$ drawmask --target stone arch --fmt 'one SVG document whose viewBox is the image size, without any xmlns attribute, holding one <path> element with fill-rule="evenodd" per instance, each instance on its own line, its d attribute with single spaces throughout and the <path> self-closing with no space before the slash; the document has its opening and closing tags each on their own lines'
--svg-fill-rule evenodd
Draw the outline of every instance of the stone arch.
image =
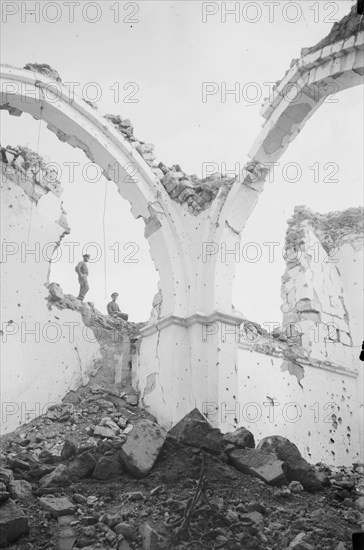
<svg viewBox="0 0 364 550">
<path fill-rule="evenodd" d="M 250 160 L 246 164 L 240 180 L 235 182 L 222 205 L 213 204 L 210 215 L 213 222 L 209 228 L 211 240 L 218 244 L 221 250 L 222 243 L 229 243 L 230 249 L 240 242 L 241 233 L 264 188 L 264 182 L 269 170 L 269 164 L 279 160 L 290 144 L 297 136 L 309 119 L 332 93 L 338 93 L 346 89 L 363 84 L 364 64 L 364 31 L 322 47 L 304 50 L 301 58 L 293 62 L 290 68 L 274 90 L 273 97 L 268 99 L 263 106 L 261 113 L 265 119 L 264 125 L 249 153 Z M 226 265 L 216 256 L 213 264 L 206 273 L 207 278 L 215 278 L 210 287 L 219 289 L 220 296 L 215 298 L 216 303 L 227 303 L 229 299 L 227 293 L 230 292 L 236 265 L 232 255 L 226 255 Z M 297 98 L 287 93 L 294 88 L 298 91 Z M 218 282 L 225 280 L 225 287 Z"/>
<path fill-rule="evenodd" d="M 175 206 L 145 160 L 108 121 L 103 118 L 82 99 L 74 95 L 71 90 L 39 73 L 2 65 L 0 76 L 3 82 L 0 94 L 1 109 L 8 110 L 11 115 L 16 116 L 27 113 L 37 120 L 41 119 L 46 122 L 49 130 L 55 133 L 60 140 L 83 150 L 88 158 L 100 166 L 106 178 L 115 182 L 121 195 L 131 204 L 131 212 L 135 218 L 143 218 L 145 225 L 145 236 L 149 241 L 151 255 L 160 276 L 160 288 L 163 292 L 161 312 L 166 315 L 176 313 L 182 314 L 184 298 L 183 290 L 188 284 L 189 277 L 186 246 L 181 238 L 183 228 Z M 135 173 L 131 176 L 130 167 Z"/>
</svg>

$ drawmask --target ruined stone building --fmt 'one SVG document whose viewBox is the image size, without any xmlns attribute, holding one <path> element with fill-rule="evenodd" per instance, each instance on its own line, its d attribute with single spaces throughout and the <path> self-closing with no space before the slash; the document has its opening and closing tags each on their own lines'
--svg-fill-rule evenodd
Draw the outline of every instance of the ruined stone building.
<svg viewBox="0 0 364 550">
<path fill-rule="evenodd" d="M 27 149 L 2 148 L 2 190 L 3 294 L 2 354 L 3 420 L 8 432 L 35 414 L 42 414 L 50 403 L 59 402 L 68 392 L 86 384 L 101 368 L 113 382 L 120 382 L 129 376 L 141 406 L 154 415 L 162 426 L 169 428 L 193 408 L 201 410 L 213 425 L 225 432 L 242 425 L 253 430 L 257 437 L 280 433 L 298 444 L 308 460 L 344 464 L 362 461 L 363 406 L 362 369 L 359 359 L 363 330 L 361 304 L 363 243 L 362 210 L 356 207 L 343 212 L 315 213 L 303 207 L 297 207 L 287 229 L 287 265 L 282 281 L 282 325 L 268 333 L 251 320 L 247 321 L 234 309 L 231 296 L 235 269 L 234 261 L 220 262 L 218 251 L 225 245 L 230 251 L 240 241 L 244 226 L 262 192 L 270 163 L 276 162 L 329 94 L 332 81 L 340 91 L 363 83 L 363 30 L 358 28 L 354 10 L 322 41 L 313 48 L 305 48 L 275 87 L 273 97 L 263 107 L 264 125 L 249 154 L 242 177 L 222 178 L 219 173 L 204 180 L 186 174 L 180 166 L 167 167 L 155 155 L 153 146 L 136 138 L 131 122 L 116 115 L 102 115 L 78 96 L 71 99 L 58 76 L 49 66 L 1 67 L 1 79 L 6 83 L 1 92 L 1 107 L 13 116 L 28 115 L 43 120 L 62 142 L 79 149 L 111 179 L 111 172 L 122 197 L 130 202 L 133 216 L 145 220 L 145 234 L 160 280 L 150 319 L 139 325 L 130 324 L 118 343 L 111 340 L 112 325 L 91 306 L 79 303 L 56 286 L 48 275 L 53 250 L 43 250 L 51 240 L 56 250 L 69 230 L 61 201 L 61 183 L 39 167 L 42 161 Z M 32 211 L 33 241 L 39 243 L 39 262 L 23 261 L 22 243 L 27 243 L 29 216 Z M 131 161 L 138 166 L 137 184 L 128 183 L 125 165 Z M 296 102 L 287 101 L 284 91 L 295 83 L 302 93 Z M 311 426 L 307 431 L 297 430 L 297 425 Z M 34 338 L 25 337 L 32 326 Z M 263 382 L 269 379 L 269 391 Z"/>
</svg>

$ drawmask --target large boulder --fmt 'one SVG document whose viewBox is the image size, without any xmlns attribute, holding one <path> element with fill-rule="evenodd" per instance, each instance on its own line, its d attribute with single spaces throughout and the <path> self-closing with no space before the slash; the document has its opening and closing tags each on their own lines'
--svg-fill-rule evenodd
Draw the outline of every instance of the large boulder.
<svg viewBox="0 0 364 550">
<path fill-rule="evenodd" d="M 220 452 L 222 437 L 219 430 L 215 429 L 211 425 L 197 408 L 195 408 L 178 422 L 168 433 L 168 435 L 181 442 L 187 445 L 210 450 L 214 452 Z"/>
<path fill-rule="evenodd" d="M 132 430 L 128 433 L 126 442 L 124 443 L 120 452 L 120 457 L 125 470 L 130 474 L 138 478 L 146 477 L 152 469 L 166 438 L 166 433 L 161 427 L 147 419 L 142 419 L 134 425 Z"/>
<path fill-rule="evenodd" d="M 20 537 L 20 536 L 29 532 L 29 526 L 28 519 L 21 508 L 11 500 L 9 500 L 1 506 L 0 521 L 0 547 L 3 548 L 9 545 Z"/>
<path fill-rule="evenodd" d="M 227 443 L 232 444 L 238 448 L 250 448 L 255 449 L 255 442 L 253 434 L 250 431 L 243 427 L 239 427 L 233 432 L 229 432 L 223 435 L 223 441 Z"/>
<path fill-rule="evenodd" d="M 269 484 L 276 485 L 280 485 L 286 482 L 284 466 L 283 462 L 277 459 L 276 455 L 262 450 L 252 449 L 236 449 L 228 453 L 231 464 L 239 470 L 246 474 L 259 478 Z"/>
<path fill-rule="evenodd" d="M 297 446 L 284 437 L 275 435 L 275 436 L 266 437 L 259 442 L 257 449 L 263 450 L 269 452 L 274 453 L 278 459 L 282 460 L 286 466 L 286 476 L 289 481 L 299 481 L 307 491 L 313 492 L 322 490 L 323 486 L 323 478 L 301 455 Z"/>
</svg>

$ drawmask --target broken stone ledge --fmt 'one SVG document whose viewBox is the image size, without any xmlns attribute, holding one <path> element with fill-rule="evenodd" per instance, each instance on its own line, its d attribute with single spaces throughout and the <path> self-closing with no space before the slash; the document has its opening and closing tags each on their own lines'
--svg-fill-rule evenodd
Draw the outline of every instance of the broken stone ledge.
<svg viewBox="0 0 364 550">
<path fill-rule="evenodd" d="M 227 178 L 217 173 L 201 180 L 197 175 L 189 175 L 177 164 L 169 168 L 161 162 L 157 161 L 154 151 L 154 145 L 150 143 L 146 143 L 137 139 L 134 135 L 134 127 L 129 119 L 124 119 L 119 115 L 108 114 L 104 116 L 140 154 L 151 168 L 153 172 L 162 184 L 172 200 L 184 205 L 191 214 L 196 215 L 208 208 L 216 197 L 221 188 L 226 192 L 231 188 L 237 177 Z"/>
<path fill-rule="evenodd" d="M 3 176 L 8 178 L 18 185 L 23 188 L 31 200 L 37 203 L 42 196 L 49 192 L 60 198 L 63 192 L 60 181 L 56 179 L 57 174 L 55 170 L 48 168 L 47 164 L 41 156 L 27 147 L 18 145 L 14 147 L 10 146 L 4 147 L 0 146 L 1 155 L 0 158 L 1 167 Z"/>
</svg>

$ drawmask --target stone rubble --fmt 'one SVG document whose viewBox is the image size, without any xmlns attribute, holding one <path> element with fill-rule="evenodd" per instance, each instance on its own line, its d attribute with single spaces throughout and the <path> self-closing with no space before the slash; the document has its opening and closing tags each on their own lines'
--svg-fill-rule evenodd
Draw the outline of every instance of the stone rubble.
<svg viewBox="0 0 364 550">
<path fill-rule="evenodd" d="M 61 83 L 62 81 L 60 76 L 58 72 L 49 65 L 47 64 L 31 63 L 29 63 L 24 66 L 24 69 L 40 73 L 44 75 L 57 82 Z"/>
<path fill-rule="evenodd" d="M 138 140 L 134 135 L 134 128 L 129 119 L 124 119 L 119 115 L 107 114 L 104 118 L 110 122 L 130 143 L 140 154 L 151 168 L 153 172 L 166 190 L 172 200 L 182 205 L 191 214 L 195 216 L 209 207 L 219 192 L 226 193 L 231 187 L 238 177 L 227 177 L 219 173 L 216 173 L 200 180 L 197 175 L 189 175 L 182 170 L 180 166 L 176 164 L 169 168 L 161 162 L 158 161 L 154 152 L 154 145 Z M 255 171 L 254 163 L 248 163 L 246 168 L 249 173 Z"/>
<path fill-rule="evenodd" d="M 285 438 L 280 436 L 272 436 L 262 439 L 259 443 L 257 449 L 273 453 L 278 459 L 283 461 L 285 465 L 285 472 L 286 476 L 289 481 L 299 481 L 305 489 L 309 491 L 318 491 L 322 490 L 323 484 L 323 480 L 320 475 L 301 455 L 296 445 L 295 445 Z"/>
<path fill-rule="evenodd" d="M 8 546 L 19 537 L 29 532 L 29 524 L 28 519 L 21 507 L 16 504 L 13 500 L 9 500 L 3 504 L 0 509 L 0 547 L 3 548 Z"/>
<path fill-rule="evenodd" d="M 57 178 L 57 172 L 48 166 L 43 157 L 38 154 L 27 147 L 18 145 L 14 147 L 10 146 L 4 147 L 0 145 L 2 170 L 8 178 L 14 179 L 25 191 L 32 200 L 38 202 L 39 198 L 48 192 L 52 192 L 55 196 L 60 197 L 62 193 L 61 183 Z M 65 218 L 63 216 L 63 222 L 68 233 L 69 228 Z"/>
<path fill-rule="evenodd" d="M 209 519 L 202 515 L 199 529 L 227 549 L 286 550 L 349 550 L 350 532 L 360 529 L 364 504 L 364 466 L 355 464 L 352 468 L 329 467 L 323 464 L 310 465 L 303 460 L 297 447 L 286 439 L 278 436 L 265 437 L 255 448 L 254 435 L 243 427 L 216 438 L 217 432 L 197 409 L 190 412 L 166 434 L 145 411 L 126 402 L 127 393 L 114 388 L 101 390 L 97 386 L 84 389 L 73 397 L 73 408 L 68 402 L 52 407 L 47 414 L 1 439 L 0 495 L 8 493 L 0 507 L 0 531 L 7 545 L 14 542 L 14 550 L 67 549 L 75 548 L 137 550 L 157 549 L 182 550 L 187 535 L 170 526 L 179 522 L 197 489 L 203 456 L 210 493 L 204 493 L 209 503 Z M 97 427 L 107 428 L 113 432 L 113 437 L 100 437 Z M 308 477 L 300 475 L 308 470 L 318 486 L 304 484 Z M 211 521 L 215 532 L 204 531 Z M 303 481 L 289 479 L 298 472 Z M 227 526 L 239 524 L 232 532 Z"/>
</svg>

